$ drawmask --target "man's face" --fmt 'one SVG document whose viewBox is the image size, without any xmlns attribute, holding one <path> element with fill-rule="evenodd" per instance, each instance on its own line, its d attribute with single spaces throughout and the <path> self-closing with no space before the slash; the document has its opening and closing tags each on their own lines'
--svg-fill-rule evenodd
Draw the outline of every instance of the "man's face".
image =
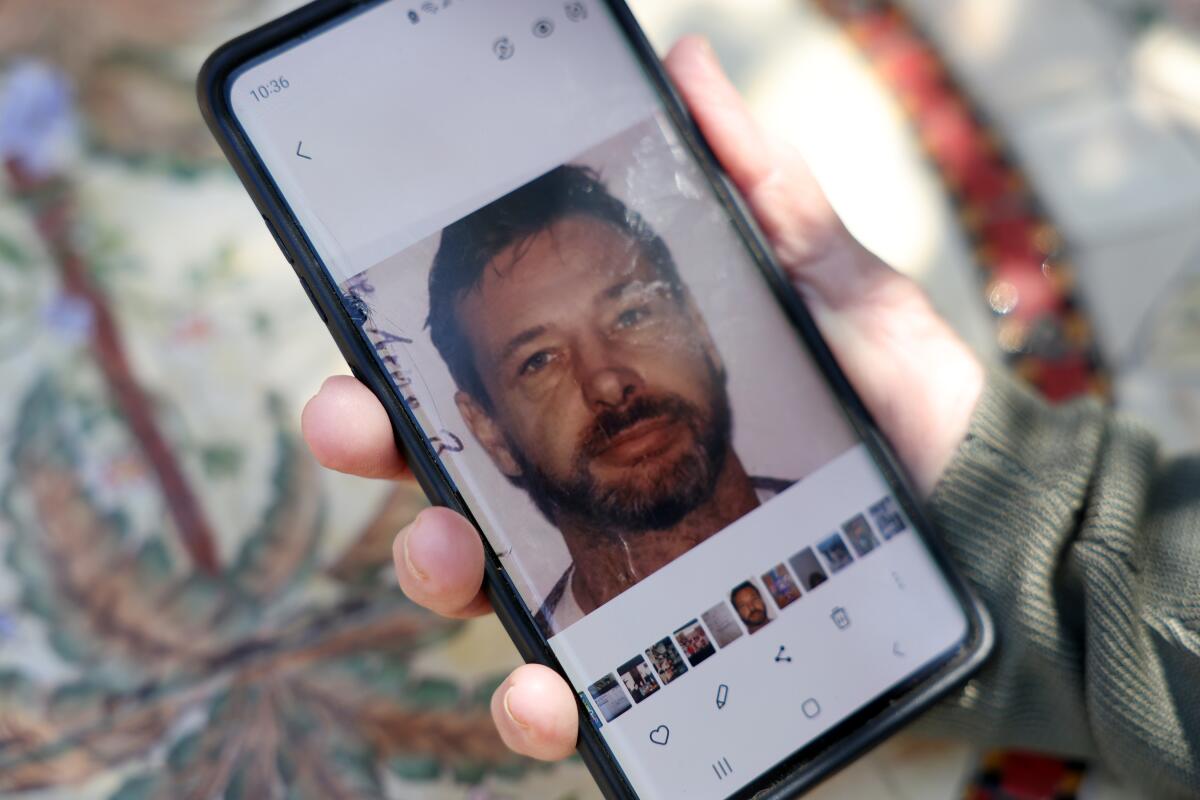
<svg viewBox="0 0 1200 800">
<path fill-rule="evenodd" d="M 527 489 L 549 519 L 559 522 L 565 513 L 601 529 L 646 530 L 670 527 L 710 496 L 729 446 L 730 420 L 722 367 L 707 330 L 688 296 L 675 293 L 637 243 L 613 226 L 587 216 L 567 217 L 521 245 L 501 252 L 488 266 L 479 285 L 459 301 L 456 310 L 492 407 L 460 392 L 458 402 L 470 427 L 503 472 Z"/>
<path fill-rule="evenodd" d="M 735 607 L 740 618 L 750 627 L 755 627 L 763 625 L 768 621 L 765 606 L 760 593 L 755 588 L 748 586 L 737 591 L 733 598 Z"/>
</svg>

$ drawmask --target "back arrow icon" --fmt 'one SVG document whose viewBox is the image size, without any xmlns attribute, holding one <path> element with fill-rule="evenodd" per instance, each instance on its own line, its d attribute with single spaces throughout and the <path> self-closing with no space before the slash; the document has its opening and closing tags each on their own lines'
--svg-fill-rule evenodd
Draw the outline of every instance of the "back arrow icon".
<svg viewBox="0 0 1200 800">
<path fill-rule="evenodd" d="M 298 142 L 296 150 L 296 155 L 300 157 L 308 160 L 312 160 L 312 157 L 301 152 L 302 140 Z"/>
</svg>

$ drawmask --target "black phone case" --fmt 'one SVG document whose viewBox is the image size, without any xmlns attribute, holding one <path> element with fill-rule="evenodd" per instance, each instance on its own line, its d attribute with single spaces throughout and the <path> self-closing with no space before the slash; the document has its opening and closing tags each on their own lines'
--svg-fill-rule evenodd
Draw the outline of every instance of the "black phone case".
<svg viewBox="0 0 1200 800">
<path fill-rule="evenodd" d="M 688 144 L 772 289 L 829 382 L 922 540 L 926 543 L 969 619 L 970 631 L 961 645 L 799 750 L 729 798 L 781 798 L 797 796 L 878 744 L 965 680 L 985 661 L 995 644 L 991 618 L 953 567 L 935 538 L 905 474 L 877 426 L 839 368 L 802 302 L 773 258 L 767 243 L 675 92 L 658 59 L 623 0 L 602 0 L 614 14 L 684 141 Z M 355 375 L 381 399 L 394 428 L 396 440 L 416 478 L 432 503 L 454 509 L 476 522 L 413 416 L 394 390 L 389 377 L 291 211 L 231 113 L 227 86 L 233 74 L 251 60 L 379 3 L 383 0 L 317 0 L 224 44 L 205 61 L 198 78 L 198 99 L 204 118 L 252 198 Z M 526 661 L 544 664 L 566 676 L 485 537 L 485 588 L 498 617 Z M 636 800 L 637 796 L 577 697 L 580 717 L 578 751 L 607 798 Z"/>
</svg>

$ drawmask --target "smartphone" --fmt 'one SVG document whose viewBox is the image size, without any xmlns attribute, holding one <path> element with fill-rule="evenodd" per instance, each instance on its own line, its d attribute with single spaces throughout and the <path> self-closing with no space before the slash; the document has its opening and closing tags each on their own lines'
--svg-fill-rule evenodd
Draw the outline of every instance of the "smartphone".
<svg viewBox="0 0 1200 800">
<path fill-rule="evenodd" d="M 198 91 L 206 118 L 353 370 L 387 407 L 399 446 L 431 500 L 468 516 L 487 550 L 486 591 L 523 657 L 557 669 L 578 694 L 580 752 L 606 796 L 617 798 L 794 796 L 891 733 L 980 666 L 993 641 L 988 617 L 938 549 L 900 468 L 683 107 L 628 9 L 618 0 L 433 0 L 426 2 L 320 0 L 222 46 L 203 67 Z"/>
</svg>

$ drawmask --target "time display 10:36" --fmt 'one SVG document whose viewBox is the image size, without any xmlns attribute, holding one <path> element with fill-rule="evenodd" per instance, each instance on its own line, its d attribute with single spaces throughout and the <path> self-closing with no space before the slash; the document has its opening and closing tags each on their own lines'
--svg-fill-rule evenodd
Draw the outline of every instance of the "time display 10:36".
<svg viewBox="0 0 1200 800">
<path fill-rule="evenodd" d="M 251 89 L 250 92 L 253 98 L 258 102 L 266 100 L 272 96 L 280 93 L 290 87 L 290 83 L 287 78 L 283 76 L 278 77 L 265 82 Z"/>
</svg>

